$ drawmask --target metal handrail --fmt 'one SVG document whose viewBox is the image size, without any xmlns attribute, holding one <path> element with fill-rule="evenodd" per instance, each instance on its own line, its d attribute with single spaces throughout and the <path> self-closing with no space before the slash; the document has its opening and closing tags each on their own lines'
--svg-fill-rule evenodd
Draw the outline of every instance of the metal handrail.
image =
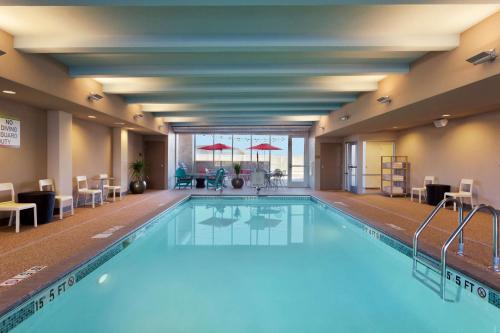
<svg viewBox="0 0 500 333">
<path fill-rule="evenodd" d="M 444 299 L 445 295 L 445 291 L 444 284 L 446 280 L 446 253 L 449 247 L 454 240 L 458 236 L 456 235 L 462 234 L 465 227 L 471 220 L 476 213 L 481 210 L 485 210 L 491 213 L 492 217 L 493 225 L 492 229 L 493 235 L 492 268 L 494 272 L 500 272 L 500 263 L 498 238 L 499 220 L 499 215 L 495 208 L 489 205 L 480 204 L 473 209 L 465 218 L 444 244 L 441 250 L 441 270 L 442 298 Z"/>
<path fill-rule="evenodd" d="M 413 239 L 413 257 L 414 261 L 413 264 L 413 268 L 415 269 L 418 250 L 418 238 L 422 232 L 436 215 L 446 204 L 452 202 L 458 205 L 459 210 L 458 213 L 458 226 L 462 225 L 463 221 L 463 205 L 461 201 L 455 198 L 448 197 L 442 200 L 428 216 L 415 232 Z M 459 243 L 457 254 L 459 255 L 463 255 L 464 246 L 463 239 L 463 232 L 460 232 Z"/>
</svg>

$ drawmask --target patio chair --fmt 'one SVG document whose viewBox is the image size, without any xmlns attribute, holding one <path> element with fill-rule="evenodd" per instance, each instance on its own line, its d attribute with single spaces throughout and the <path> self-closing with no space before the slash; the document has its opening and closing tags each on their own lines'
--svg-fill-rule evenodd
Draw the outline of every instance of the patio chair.
<svg viewBox="0 0 500 333">
<path fill-rule="evenodd" d="M 277 188 L 280 187 L 284 187 L 284 184 L 283 179 L 284 175 L 283 171 L 279 169 L 275 169 L 271 175 L 271 178 L 273 186 Z"/>
<path fill-rule="evenodd" d="M 475 207 L 473 199 L 473 185 L 474 181 L 471 179 L 461 179 L 458 192 L 447 192 L 443 195 L 445 200 L 448 196 L 449 197 L 460 199 L 461 203 L 463 198 L 468 198 L 470 199 L 471 207 L 473 208 Z M 456 204 L 454 201 L 454 211 L 456 211 Z"/>
<path fill-rule="evenodd" d="M 218 169 L 215 175 L 216 176 L 207 176 L 206 180 L 207 184 L 207 189 L 211 188 L 212 186 L 215 190 L 220 189 L 222 189 L 224 185 L 225 170 L 223 168 L 219 168 L 221 169 Z"/>
<path fill-rule="evenodd" d="M 59 219 L 63 219 L 64 206 L 65 207 L 70 206 L 71 208 L 71 215 L 74 215 L 73 198 L 73 196 L 65 195 L 57 195 L 57 191 L 56 190 L 55 185 L 52 179 L 41 179 L 43 180 L 39 180 L 39 187 L 40 191 L 51 191 L 56 192 L 56 194 L 55 199 L 58 204 L 59 210 Z"/>
<path fill-rule="evenodd" d="M 180 188 L 185 188 L 190 187 L 192 190 L 193 186 L 192 184 L 193 182 L 193 177 L 188 175 L 187 174 L 185 169 L 180 167 L 176 170 L 175 178 L 176 176 L 176 183 L 173 189 L 177 188 L 182 189 Z"/>
<path fill-rule="evenodd" d="M 433 176 L 425 176 L 424 179 L 423 187 L 412 187 L 411 192 L 411 201 L 413 201 L 413 196 L 414 192 L 418 193 L 419 203 L 421 203 L 422 194 L 425 194 L 426 196 L 426 185 L 435 183 L 435 177 Z"/>
<path fill-rule="evenodd" d="M 96 203 L 95 197 L 98 196 L 100 197 L 100 205 L 104 204 L 103 203 L 103 199 L 102 192 L 100 189 L 90 189 L 88 188 L 88 184 L 87 177 L 85 176 L 78 176 L 76 177 L 77 187 L 77 194 L 76 205 L 78 205 L 79 201 L 79 197 L 80 195 L 84 195 L 84 207 L 87 203 L 87 200 L 88 196 L 91 196 L 92 202 L 92 208 L 95 208 L 95 201 Z"/>
<path fill-rule="evenodd" d="M 103 183 L 103 189 L 106 190 L 106 200 L 109 193 L 110 192 L 112 192 L 113 196 L 113 202 L 117 201 L 116 200 L 116 193 L 118 192 L 120 200 L 122 199 L 121 190 L 121 186 L 114 185 L 110 185 L 110 181 L 108 175 L 106 174 L 100 174 L 99 177 Z"/>
<path fill-rule="evenodd" d="M 14 188 L 12 183 L 0 183 L 0 192 L 10 191 L 11 195 L 11 201 L 0 202 L 0 211 L 9 211 L 10 213 L 9 224 L 7 225 L 12 226 L 13 213 L 15 212 L 15 224 L 16 222 L 15 231 L 17 233 L 19 233 L 20 227 L 20 211 L 27 209 L 33 209 L 34 223 L 34 227 L 37 227 L 37 211 L 36 204 L 32 203 L 15 203 L 15 195 Z"/>
<path fill-rule="evenodd" d="M 260 189 L 265 187 L 267 182 L 266 177 L 266 172 L 263 170 L 258 170 L 254 172 L 253 171 L 250 178 L 251 182 L 251 186 L 257 189 L 257 192 L 260 192 Z"/>
</svg>

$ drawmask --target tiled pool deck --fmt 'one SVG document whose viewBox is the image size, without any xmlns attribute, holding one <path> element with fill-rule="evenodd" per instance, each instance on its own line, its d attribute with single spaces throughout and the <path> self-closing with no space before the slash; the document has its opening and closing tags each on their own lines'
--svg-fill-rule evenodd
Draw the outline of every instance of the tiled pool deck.
<svg viewBox="0 0 500 333">
<path fill-rule="evenodd" d="M 152 191 L 136 196 L 128 195 L 121 201 L 95 208 L 78 208 L 74 216 L 36 228 L 24 226 L 19 234 L 15 234 L 12 228 L 0 227 L 0 283 L 34 266 L 47 266 L 46 268 L 13 286 L 0 287 L 0 313 L 66 273 L 75 267 L 93 257 L 114 242 L 170 206 L 192 194 L 215 195 L 214 191 L 200 190 L 179 190 L 175 191 Z M 403 198 L 389 198 L 374 194 L 370 195 L 355 195 L 343 192 L 325 192 L 302 189 L 280 189 L 262 194 L 291 195 L 313 195 L 350 214 L 363 220 L 370 225 L 406 244 L 411 245 L 413 233 L 433 207 L 413 202 Z M 500 291 L 500 275 L 493 273 L 489 270 L 491 249 L 491 218 L 484 214 L 478 214 L 477 221 L 472 222 L 466 230 L 465 257 L 449 256 L 449 265 L 480 281 Z M 437 257 L 442 243 L 456 226 L 456 213 L 449 210 L 443 210 L 422 238 L 422 248 L 429 254 Z M 254 190 L 224 190 L 224 195 L 256 194 Z M 93 238 L 93 236 L 104 233 L 110 233 L 111 229 L 112 233 L 108 238 Z"/>
</svg>

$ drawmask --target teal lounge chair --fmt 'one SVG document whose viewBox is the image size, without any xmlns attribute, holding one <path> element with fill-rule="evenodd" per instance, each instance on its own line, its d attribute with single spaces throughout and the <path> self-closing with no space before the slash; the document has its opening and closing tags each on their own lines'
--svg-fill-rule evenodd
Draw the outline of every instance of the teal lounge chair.
<svg viewBox="0 0 500 333">
<path fill-rule="evenodd" d="M 216 190 L 223 187 L 223 183 L 225 175 L 225 171 L 223 168 L 219 168 L 221 169 L 218 169 L 215 175 L 216 176 L 207 176 L 206 180 L 207 184 L 207 189 L 211 188 L 212 187 Z"/>
<path fill-rule="evenodd" d="M 184 168 L 183 168 L 178 167 L 176 171 L 175 178 L 176 176 L 176 183 L 173 189 L 177 188 L 182 189 L 180 188 L 185 188 L 190 187 L 192 190 L 193 186 L 192 184 L 193 182 L 193 177 L 188 175 L 187 174 Z"/>
</svg>

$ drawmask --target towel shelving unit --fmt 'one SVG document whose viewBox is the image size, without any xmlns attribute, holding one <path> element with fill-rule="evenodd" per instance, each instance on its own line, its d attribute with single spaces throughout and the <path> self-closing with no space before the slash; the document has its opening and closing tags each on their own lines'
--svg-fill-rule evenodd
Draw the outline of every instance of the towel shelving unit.
<svg viewBox="0 0 500 333">
<path fill-rule="evenodd" d="M 396 196 L 406 196 L 408 193 L 409 167 L 408 158 L 407 156 L 381 156 L 381 185 L 382 193 L 391 197 Z"/>
</svg>

